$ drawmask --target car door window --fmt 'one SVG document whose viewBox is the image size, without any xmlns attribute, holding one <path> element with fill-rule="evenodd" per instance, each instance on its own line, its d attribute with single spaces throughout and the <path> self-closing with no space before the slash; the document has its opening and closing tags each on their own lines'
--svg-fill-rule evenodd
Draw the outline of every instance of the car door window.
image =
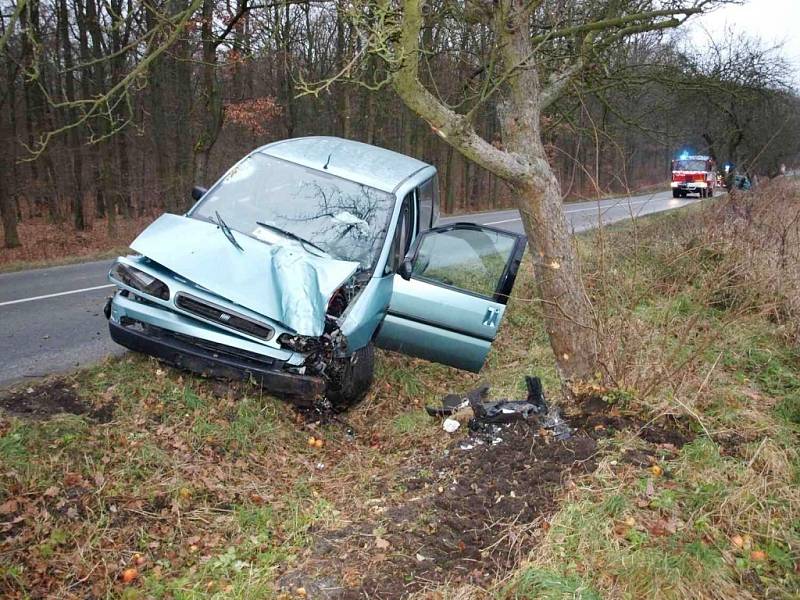
<svg viewBox="0 0 800 600">
<path fill-rule="evenodd" d="M 458 228 L 428 231 L 420 239 L 414 259 L 412 273 L 413 277 L 465 291 L 488 298 L 494 298 L 501 290 L 511 258 L 517 246 L 518 236 L 484 228 Z"/>
<path fill-rule="evenodd" d="M 412 205 L 414 198 L 412 191 L 404 199 L 401 207 L 390 256 L 388 258 L 384 274 L 394 273 L 408 252 L 410 248 L 412 240 Z"/>
<path fill-rule="evenodd" d="M 431 228 L 435 222 L 434 216 L 438 220 L 438 214 L 434 214 L 438 209 L 437 195 L 438 193 L 438 184 L 436 175 L 419 186 L 418 190 L 419 208 L 418 232 L 422 232 Z"/>
</svg>

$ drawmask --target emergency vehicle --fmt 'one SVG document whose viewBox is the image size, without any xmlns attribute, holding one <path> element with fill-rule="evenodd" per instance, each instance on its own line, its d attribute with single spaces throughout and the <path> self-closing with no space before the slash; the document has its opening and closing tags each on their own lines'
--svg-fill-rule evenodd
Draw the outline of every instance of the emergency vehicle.
<svg viewBox="0 0 800 600">
<path fill-rule="evenodd" d="M 701 198 L 714 196 L 717 181 L 714 162 L 711 157 L 703 155 L 682 155 L 681 157 L 672 161 L 672 176 L 671 185 L 673 198 L 685 197 L 691 193 L 697 193 Z"/>
</svg>

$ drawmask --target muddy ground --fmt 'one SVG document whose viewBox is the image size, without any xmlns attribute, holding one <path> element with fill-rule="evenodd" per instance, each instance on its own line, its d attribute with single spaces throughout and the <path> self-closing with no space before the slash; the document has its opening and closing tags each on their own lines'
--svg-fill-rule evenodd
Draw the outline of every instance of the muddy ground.
<svg viewBox="0 0 800 600">
<path fill-rule="evenodd" d="M 471 438 L 458 437 L 444 455 L 423 468 L 414 461 L 399 478 L 405 491 L 400 500 L 388 505 L 378 500 L 370 507 L 376 518 L 330 531 L 317 532 L 315 544 L 304 565 L 282 576 L 281 585 L 288 594 L 302 587 L 310 597 L 343 599 L 368 598 L 394 599 L 446 583 L 452 587 L 463 585 L 487 586 L 531 552 L 548 527 L 548 519 L 557 509 L 558 501 L 567 486 L 596 469 L 600 455 L 598 440 L 623 430 L 636 432 L 642 439 L 669 453 L 687 442 L 690 436 L 681 424 L 667 420 L 648 424 L 621 414 L 601 400 L 593 398 L 583 403 L 577 413 L 566 418 L 575 433 L 568 439 L 559 440 L 535 421 L 514 423 L 501 431 L 502 443 L 473 443 Z M 637 466 L 645 467 L 654 463 L 656 451 L 642 450 L 627 454 L 625 459 Z"/>
<path fill-rule="evenodd" d="M 566 489 L 596 469 L 602 453 L 599 441 L 619 431 L 632 431 L 648 444 L 623 456 L 624 460 L 637 467 L 648 467 L 661 455 L 678 450 L 690 437 L 684 424 L 666 419 L 645 423 L 596 398 L 586 399 L 573 414 L 564 416 L 574 432 L 568 439 L 560 439 L 535 419 L 506 426 L 495 436 L 503 439 L 493 444 L 493 435 L 464 435 L 462 427 L 444 452 L 419 447 L 410 453 L 399 468 L 376 480 L 371 499 L 353 499 L 364 505 L 347 512 L 360 518 L 323 530 L 312 531 L 312 545 L 289 572 L 278 572 L 278 586 L 293 597 L 301 587 L 309 598 L 402 598 L 419 591 L 445 584 L 487 587 L 510 570 L 535 548 Z M 114 397 L 92 406 L 79 397 L 75 384 L 66 378 L 56 378 L 31 387 L 0 393 L 0 407 L 11 414 L 31 419 L 42 419 L 68 412 L 106 423 L 113 416 Z M 236 388 L 212 386 L 220 397 L 235 395 Z M 442 427 L 439 419 L 430 418 L 431 429 Z"/>
<path fill-rule="evenodd" d="M 89 406 L 78 397 L 77 386 L 66 378 L 54 378 L 38 382 L 33 386 L 11 390 L 0 391 L 0 408 L 12 415 L 24 418 L 35 419 L 45 419 L 60 414 L 70 414 L 86 416 L 101 422 L 109 422 L 113 412 L 113 407 L 111 403 L 96 407 Z"/>
</svg>

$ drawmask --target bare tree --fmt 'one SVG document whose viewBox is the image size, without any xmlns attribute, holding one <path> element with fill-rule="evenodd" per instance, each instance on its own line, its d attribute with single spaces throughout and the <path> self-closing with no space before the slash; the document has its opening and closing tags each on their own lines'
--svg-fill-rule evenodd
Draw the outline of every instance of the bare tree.
<svg viewBox="0 0 800 600">
<path fill-rule="evenodd" d="M 542 115 L 583 70 L 602 68 L 604 52 L 622 43 L 626 38 L 647 32 L 674 28 L 710 4 L 713 0 L 625 0 L 614 2 L 558 2 L 515 0 L 482 1 L 470 0 L 462 6 L 444 5 L 445 19 L 472 21 L 490 40 L 487 62 L 478 68 L 471 79 L 480 77 L 477 89 L 466 112 L 459 112 L 438 96 L 434 81 L 427 85 L 419 69 L 429 52 L 425 30 L 430 27 L 431 6 L 422 0 L 401 0 L 398 6 L 384 0 L 376 0 L 359 6 L 351 12 L 362 37 L 363 46 L 388 64 L 389 83 L 406 105 L 430 125 L 444 140 L 464 156 L 508 182 L 531 245 L 535 275 L 544 311 L 545 324 L 561 377 L 565 382 L 592 379 L 596 368 L 597 347 L 591 305 L 582 286 L 578 264 L 562 206 L 561 189 L 543 143 Z M 498 94 L 496 107 L 500 130 L 499 141 L 481 137 L 474 122 L 485 102 Z"/>
</svg>

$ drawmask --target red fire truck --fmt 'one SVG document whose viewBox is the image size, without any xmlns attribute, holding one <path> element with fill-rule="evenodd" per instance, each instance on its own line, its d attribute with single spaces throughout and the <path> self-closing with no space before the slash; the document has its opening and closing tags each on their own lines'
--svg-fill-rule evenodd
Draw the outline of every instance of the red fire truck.
<svg viewBox="0 0 800 600">
<path fill-rule="evenodd" d="M 709 156 L 699 155 L 684 155 L 672 161 L 672 178 L 671 185 L 673 198 L 685 197 L 690 193 L 697 193 L 701 198 L 713 196 L 717 182 L 714 161 Z"/>
</svg>

